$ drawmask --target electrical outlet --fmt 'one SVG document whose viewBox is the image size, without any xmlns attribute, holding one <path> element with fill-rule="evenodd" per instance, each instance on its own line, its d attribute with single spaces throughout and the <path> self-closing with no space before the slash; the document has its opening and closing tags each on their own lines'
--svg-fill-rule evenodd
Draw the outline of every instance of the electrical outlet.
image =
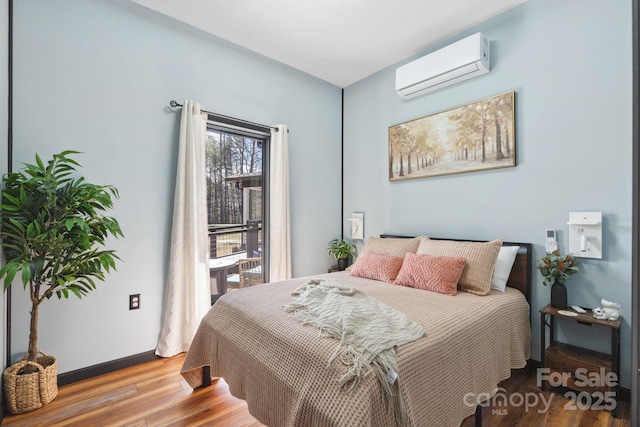
<svg viewBox="0 0 640 427">
<path fill-rule="evenodd" d="M 129 296 L 129 310 L 139 309 L 140 307 L 140 294 L 133 294 Z"/>
</svg>

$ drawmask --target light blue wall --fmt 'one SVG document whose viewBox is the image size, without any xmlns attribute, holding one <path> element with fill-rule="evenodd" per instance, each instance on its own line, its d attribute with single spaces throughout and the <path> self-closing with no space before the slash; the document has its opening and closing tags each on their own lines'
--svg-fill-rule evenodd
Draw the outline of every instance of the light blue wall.
<svg viewBox="0 0 640 427">
<path fill-rule="evenodd" d="M 45 157 L 68 148 L 86 153 L 79 157 L 86 180 L 99 184 L 111 184 L 119 188 L 121 197 L 112 213 L 121 223 L 126 239 L 110 242 L 124 261 L 99 289 L 82 300 L 45 301 L 40 310 L 40 348 L 58 357 L 60 373 L 155 349 L 161 323 L 177 152 L 177 139 L 180 113 L 167 109 L 170 99 L 198 101 L 207 110 L 264 124 L 289 124 L 293 273 L 298 276 L 314 274 L 327 268 L 326 242 L 336 236 L 340 211 L 340 113 L 341 91 L 337 87 L 124 0 L 23 0 L 15 2 L 15 41 L 14 166 L 33 161 L 36 152 Z M 16 357 L 27 349 L 28 308 L 26 294 L 17 286 L 14 290 L 12 349 Z M 128 294 L 141 293 L 141 310 L 128 311 Z M 318 216 L 317 206 L 322 206 L 323 214 Z"/>
<path fill-rule="evenodd" d="M 583 261 L 583 271 L 568 282 L 569 303 L 597 307 L 603 297 L 623 305 L 622 344 L 623 387 L 630 387 L 631 331 L 631 277 L 632 99 L 631 2 L 592 0 L 531 0 L 525 4 L 418 55 L 375 74 L 345 89 L 345 207 L 344 230 L 348 229 L 347 217 L 354 211 L 365 212 L 365 233 L 428 234 L 438 237 L 481 239 L 503 238 L 507 240 L 535 243 L 535 259 L 544 255 L 544 233 L 547 228 L 558 230 L 561 251 L 568 252 L 568 213 L 574 211 L 603 211 L 604 259 Z M 388 126 L 459 106 L 511 90 L 516 92 L 517 167 L 513 168 L 390 183 L 387 174 Z M 398 66 L 477 31 L 483 32 L 491 42 L 493 71 L 489 74 L 407 102 L 395 94 L 395 70 Z M 562 322 L 560 339 L 608 352 L 608 331 L 578 325 L 574 327 Z M 550 290 L 535 270 L 532 307 L 532 358 L 540 360 L 539 310 L 550 301 Z"/>
</svg>

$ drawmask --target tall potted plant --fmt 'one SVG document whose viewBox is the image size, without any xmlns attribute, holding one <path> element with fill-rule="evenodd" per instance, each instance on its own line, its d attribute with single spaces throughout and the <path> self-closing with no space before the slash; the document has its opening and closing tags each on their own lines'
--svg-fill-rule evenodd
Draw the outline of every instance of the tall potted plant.
<svg viewBox="0 0 640 427">
<path fill-rule="evenodd" d="M 329 242 L 328 248 L 329 255 L 336 259 L 338 263 L 338 270 L 344 270 L 348 265 L 349 259 L 355 257 L 357 254 L 357 248 L 352 244 L 342 239 L 334 239 Z"/>
<path fill-rule="evenodd" d="M 4 373 L 5 391 L 11 413 L 23 413 L 48 404 L 57 394 L 57 360 L 38 350 L 38 311 L 40 304 L 54 296 L 68 298 L 70 294 L 81 298 L 97 287 L 95 280 L 105 280 L 105 274 L 116 267 L 115 260 L 119 259 L 112 250 L 101 250 L 109 236 L 123 236 L 118 221 L 102 213 L 113 206 L 113 198 L 119 198 L 115 187 L 90 184 L 74 174 L 79 163 L 69 157 L 79 152 L 66 151 L 55 155 L 45 165 L 37 154 L 35 164 L 25 164 L 21 171 L 5 175 L 2 180 L 2 194 L 0 206 L 0 241 L 6 262 L 0 269 L 0 280 L 4 279 L 4 290 L 10 287 L 18 272 L 24 288 L 29 292 L 31 303 L 28 351 L 21 361 L 7 368 Z"/>
</svg>

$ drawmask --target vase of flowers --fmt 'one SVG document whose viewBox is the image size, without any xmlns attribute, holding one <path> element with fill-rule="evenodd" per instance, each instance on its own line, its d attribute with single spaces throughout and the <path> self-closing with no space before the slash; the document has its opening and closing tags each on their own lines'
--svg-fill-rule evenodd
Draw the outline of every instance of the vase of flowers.
<svg viewBox="0 0 640 427">
<path fill-rule="evenodd" d="M 566 309 L 568 305 L 567 300 L 567 290 L 564 284 L 571 276 L 579 271 L 578 260 L 570 254 L 564 255 L 560 255 L 558 250 L 548 253 L 538 261 L 537 267 L 543 277 L 543 283 L 546 287 L 547 283 L 552 283 L 551 292 L 551 306 L 560 309 Z"/>
</svg>

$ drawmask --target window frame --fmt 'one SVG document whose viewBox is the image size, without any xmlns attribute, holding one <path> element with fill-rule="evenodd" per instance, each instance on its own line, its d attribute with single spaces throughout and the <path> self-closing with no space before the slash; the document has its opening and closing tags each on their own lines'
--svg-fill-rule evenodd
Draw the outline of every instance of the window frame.
<svg viewBox="0 0 640 427">
<path fill-rule="evenodd" d="M 208 113 L 206 131 L 213 131 L 222 132 L 233 135 L 261 140 L 262 142 L 262 272 L 264 284 L 269 282 L 270 249 L 270 216 L 269 218 L 270 207 L 269 203 L 270 197 L 270 164 L 269 160 L 271 132 L 271 128 L 229 117 Z"/>
</svg>

